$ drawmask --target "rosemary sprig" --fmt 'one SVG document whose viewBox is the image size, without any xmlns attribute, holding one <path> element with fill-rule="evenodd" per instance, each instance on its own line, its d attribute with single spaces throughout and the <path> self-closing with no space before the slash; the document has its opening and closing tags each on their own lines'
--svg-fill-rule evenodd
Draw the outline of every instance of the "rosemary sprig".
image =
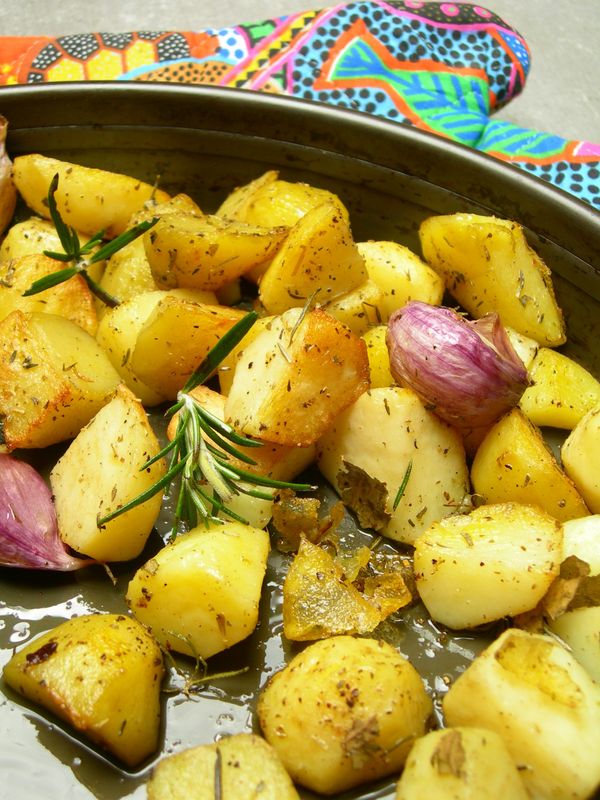
<svg viewBox="0 0 600 800">
<path fill-rule="evenodd" d="M 55 196 L 58 187 L 59 175 L 55 174 L 49 186 L 47 201 L 50 215 L 64 251 L 60 252 L 45 250 L 44 255 L 72 266 L 66 267 L 37 280 L 24 292 L 22 296 L 30 296 L 51 288 L 69 279 L 75 275 L 80 274 L 86 282 L 92 293 L 110 307 L 119 305 L 119 300 L 107 292 L 89 276 L 88 268 L 94 264 L 109 258 L 115 253 L 144 233 L 156 224 L 158 217 L 141 222 L 100 247 L 97 251 L 91 252 L 103 241 L 105 231 L 98 231 L 83 246 L 75 229 L 65 223 L 58 209 Z"/>
<path fill-rule="evenodd" d="M 244 523 L 248 521 L 226 506 L 235 495 L 245 494 L 254 497 L 271 500 L 275 489 L 286 488 L 305 492 L 316 488 L 309 484 L 280 481 L 246 470 L 243 465 L 256 465 L 255 461 L 238 447 L 260 448 L 263 443 L 238 433 L 229 425 L 205 409 L 190 393 L 192 389 L 204 382 L 212 375 L 220 363 L 242 339 L 259 316 L 254 312 L 249 312 L 230 329 L 211 350 L 178 394 L 176 403 L 167 410 L 166 416 L 178 415 L 176 432 L 172 440 L 156 455 L 141 466 L 141 471 L 160 459 L 170 456 L 169 466 L 165 475 L 146 491 L 96 522 L 99 527 L 144 502 L 160 491 L 166 491 L 176 476 L 181 477 L 170 538 L 176 536 L 181 523 L 193 528 L 201 520 L 222 522 L 224 516 Z"/>
<path fill-rule="evenodd" d="M 393 505 L 393 511 L 396 510 L 405 492 L 412 471 L 413 463 L 412 459 L 410 459 L 401 483 L 397 492 Z"/>
</svg>

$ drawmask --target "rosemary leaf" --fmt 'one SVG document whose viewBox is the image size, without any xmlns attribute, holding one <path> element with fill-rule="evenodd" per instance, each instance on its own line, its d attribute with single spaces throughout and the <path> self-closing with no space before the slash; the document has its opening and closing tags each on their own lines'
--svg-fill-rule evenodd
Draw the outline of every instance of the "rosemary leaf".
<svg viewBox="0 0 600 800">
<path fill-rule="evenodd" d="M 53 177 L 50 183 L 47 197 L 48 207 L 51 219 L 54 225 L 65 253 L 71 253 L 72 238 L 69 227 L 64 222 L 57 207 L 55 196 L 58 187 L 59 179 L 59 175 L 57 172 Z"/>
<path fill-rule="evenodd" d="M 206 419 L 204 419 L 202 413 L 198 413 L 198 417 L 199 425 L 208 435 L 215 445 L 241 461 L 250 465 L 254 465 L 257 463 L 246 454 L 238 450 L 234 445 L 229 442 L 218 433 Z"/>
<path fill-rule="evenodd" d="M 413 462 L 411 458 L 406 470 L 399 488 L 394 501 L 393 506 L 393 510 L 396 510 L 403 496 L 411 474 L 412 470 Z"/>
<path fill-rule="evenodd" d="M 159 217 L 155 217 L 150 220 L 143 221 L 137 224 L 132 228 L 124 232 L 107 243 L 94 253 L 88 261 L 90 265 L 109 258 L 121 249 L 142 235 L 158 222 Z"/>
<path fill-rule="evenodd" d="M 263 443 L 254 439 L 251 439 L 241 434 L 239 434 L 229 425 L 206 409 L 194 398 L 190 395 L 191 399 L 198 409 L 200 415 L 208 421 L 210 427 L 218 431 L 235 443 L 243 446 L 254 447 L 262 447 Z"/>
<path fill-rule="evenodd" d="M 33 282 L 31 286 L 23 293 L 23 297 L 31 296 L 53 287 L 65 281 L 78 274 L 78 270 L 74 267 L 68 267 L 45 276 Z"/>
</svg>

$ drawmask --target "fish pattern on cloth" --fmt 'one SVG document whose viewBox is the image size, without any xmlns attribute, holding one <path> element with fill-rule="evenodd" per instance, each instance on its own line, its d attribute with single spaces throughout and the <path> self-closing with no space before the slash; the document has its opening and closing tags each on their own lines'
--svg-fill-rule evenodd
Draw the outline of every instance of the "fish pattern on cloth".
<svg viewBox="0 0 600 800">
<path fill-rule="evenodd" d="M 522 36 L 491 10 L 474 4 L 409 0 L 361 0 L 262 21 L 199 31 L 142 31 L 123 33 L 91 33 L 49 37 L 0 37 L 0 85 L 91 80 L 126 80 L 218 85 L 288 95 L 372 114 L 392 121 L 413 125 L 508 161 L 600 210 L 600 144 L 571 140 L 491 118 L 491 114 L 523 90 L 530 65 L 530 51 Z"/>
</svg>

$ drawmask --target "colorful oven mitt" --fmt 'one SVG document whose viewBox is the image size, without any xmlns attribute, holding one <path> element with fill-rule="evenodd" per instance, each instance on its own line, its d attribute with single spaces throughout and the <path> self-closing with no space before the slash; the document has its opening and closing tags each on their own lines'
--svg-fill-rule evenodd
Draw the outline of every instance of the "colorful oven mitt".
<svg viewBox="0 0 600 800">
<path fill-rule="evenodd" d="M 567 139 L 490 118 L 490 114 L 522 90 L 530 66 L 530 54 L 524 39 L 491 10 L 472 4 L 412 0 L 367 0 L 297 13 L 275 19 L 198 32 L 144 31 L 129 33 L 92 33 L 55 37 L 0 37 L 0 84 L 90 80 L 126 80 L 208 84 L 279 93 L 358 110 L 422 128 L 509 161 L 600 209 L 600 145 Z"/>
</svg>

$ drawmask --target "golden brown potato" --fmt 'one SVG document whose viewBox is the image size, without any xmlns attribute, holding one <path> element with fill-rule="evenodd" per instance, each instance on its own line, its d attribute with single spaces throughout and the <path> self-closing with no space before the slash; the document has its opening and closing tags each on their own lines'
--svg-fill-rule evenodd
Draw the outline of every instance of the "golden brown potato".
<svg viewBox="0 0 600 800">
<path fill-rule="evenodd" d="M 333 301 L 323 306 L 324 310 L 343 323 L 354 333 L 359 336 L 363 335 L 369 328 L 379 323 L 381 319 L 380 309 L 381 301 L 383 295 L 382 291 L 374 281 L 367 279 L 364 283 Z"/>
<path fill-rule="evenodd" d="M 278 172 L 274 170 L 268 170 L 257 178 L 244 185 L 237 187 L 229 193 L 219 207 L 216 213 L 219 216 L 228 219 L 240 221 L 246 221 L 245 217 L 247 209 L 258 189 L 265 185 L 278 179 Z"/>
<path fill-rule="evenodd" d="M 242 310 L 196 302 L 167 293 L 156 305 L 139 330 L 130 357 L 130 367 L 135 376 L 163 397 L 173 400 L 212 348 L 245 314 Z"/>
<path fill-rule="evenodd" d="M 112 238 L 125 230 L 133 214 L 142 209 L 145 203 L 151 199 L 157 202 L 164 202 L 169 199 L 169 194 L 133 177 L 98 169 L 78 165 L 37 154 L 17 156 L 14 161 L 13 176 L 18 190 L 29 207 L 44 218 L 50 218 L 47 200 L 49 186 L 55 174 L 59 174 L 59 183 L 55 196 L 58 209 L 64 221 L 77 230 L 91 235 L 103 229 L 107 237 Z"/>
<path fill-rule="evenodd" d="M 168 649 L 205 659 L 247 638 L 255 629 L 258 619 L 258 610 L 269 547 L 269 536 L 266 531 L 236 522 L 229 521 L 222 523 L 202 524 L 187 533 L 180 535 L 139 569 L 129 583 L 126 600 L 137 619 L 149 628 L 158 641 Z"/>
<path fill-rule="evenodd" d="M 538 429 L 528 420 L 520 409 L 515 408 L 499 420 L 490 430 L 477 450 L 471 469 L 471 478 L 474 491 L 488 504 L 511 502 L 537 505 L 552 516 L 561 521 L 584 516 L 589 513 L 583 498 L 571 479 L 564 473 L 547 447 Z"/>
<path fill-rule="evenodd" d="M 146 406 L 153 406 L 165 401 L 167 397 L 157 385 L 151 386 L 143 381 L 133 368 L 133 358 L 138 338 L 144 327 L 162 301 L 169 297 L 175 298 L 186 307 L 186 303 L 213 303 L 215 294 L 199 290 L 172 289 L 168 292 L 159 290 L 138 294 L 105 313 L 99 322 L 96 338 L 122 379 Z M 168 336 L 162 343 L 162 352 L 169 347 L 169 342 L 179 342 L 184 349 L 188 343 L 173 335 L 173 331 L 166 331 L 162 332 Z M 148 345 L 146 341 L 146 356 Z"/>
<path fill-rule="evenodd" d="M 112 614 L 94 614 L 72 618 L 32 641 L 17 652 L 4 668 L 4 679 L 9 686 L 30 700 L 45 707 L 130 767 L 137 766 L 157 749 L 159 737 L 160 707 L 160 686 L 163 673 L 162 655 L 158 646 L 143 626 L 127 616 Z"/>
<path fill-rule="evenodd" d="M 269 681 L 259 697 L 258 716 L 264 736 L 274 748 L 294 781 L 316 792 L 331 795 L 399 771 L 414 740 L 424 734 L 432 705 L 421 678 L 410 662 L 386 642 L 347 636 L 336 636 L 309 645 Z"/>
<path fill-rule="evenodd" d="M 148 489 L 165 474 L 166 468 L 163 458 L 143 470 L 145 462 L 158 454 L 160 447 L 141 404 L 124 385 L 120 385 L 113 397 L 80 432 L 51 471 L 50 480 L 55 502 L 59 532 L 62 540 L 75 550 L 102 561 L 122 561 L 136 557 L 142 550 L 160 511 L 162 500 L 161 491 L 141 504 L 99 527 L 98 519 L 121 507 Z"/>
<path fill-rule="evenodd" d="M 163 288 L 181 287 L 216 290 L 238 278 L 254 266 L 270 259 L 281 245 L 287 234 L 287 228 L 279 227 L 264 228 L 221 218 L 215 215 L 199 217 L 194 214 L 177 213 L 163 216 L 144 236 L 145 251 L 155 280 Z"/>
<path fill-rule="evenodd" d="M 238 446 L 239 450 L 249 456 L 255 461 L 254 465 L 242 464 L 234 459 L 232 461 L 247 470 L 282 481 L 291 481 L 295 478 L 314 461 L 316 450 L 314 444 L 307 447 L 292 447 L 269 442 L 264 442 L 262 447 L 248 447 Z M 224 419 L 224 413 L 226 397 L 203 385 L 198 385 L 190 393 L 201 406 L 220 419 Z M 170 439 L 174 437 L 178 420 L 177 413 L 171 420 L 168 427 L 167 434 Z"/>
<path fill-rule="evenodd" d="M 146 254 L 143 238 L 139 237 L 115 253 L 107 262 L 100 284 L 104 290 L 122 302 L 143 292 L 155 290 L 159 288 L 153 276 Z M 178 211 L 192 214 L 198 216 L 202 216 L 202 211 L 192 199 L 184 194 L 179 194 L 162 203 L 148 202 L 143 210 L 134 214 L 128 227 L 132 227 L 140 222 L 167 215 Z M 106 307 L 102 306 L 101 316 L 104 312 Z"/>
<path fill-rule="evenodd" d="M 262 440 L 290 446 L 310 446 L 321 436 L 340 412 L 351 404 L 368 386 L 368 361 L 364 342 L 331 316 L 318 308 L 305 314 L 301 309 L 291 309 L 268 325 L 241 353 L 225 407 L 226 421 L 235 428 Z"/>
<path fill-rule="evenodd" d="M 536 425 L 572 429 L 588 411 L 600 403 L 600 383 L 583 367 L 563 354 L 548 348 L 540 348 L 534 358 L 528 371 L 532 385 L 527 388 L 521 398 L 519 405 L 524 414 Z"/>
<path fill-rule="evenodd" d="M 552 638 L 510 628 L 499 636 L 453 683 L 443 701 L 443 709 L 446 722 L 449 726 L 475 726 L 493 730 L 501 736 L 518 767 L 529 796 L 535 800 L 583 800 L 592 796 L 600 781 L 600 689 L 569 652 Z"/>
<path fill-rule="evenodd" d="M 348 221 L 341 212 L 338 203 L 327 202 L 310 210 L 294 225 L 260 281 L 259 290 L 260 301 L 268 314 L 280 314 L 292 307 L 303 307 L 315 291 L 318 304 L 325 305 L 364 284 L 368 277 L 364 262 L 353 240 Z"/>
<path fill-rule="evenodd" d="M 436 272 L 407 247 L 391 241 L 369 241 L 357 243 L 357 247 L 364 260 L 369 277 L 381 289 L 382 297 L 378 307 L 380 314 L 380 321 L 387 322 L 392 313 L 412 301 L 420 301 L 433 305 L 440 305 L 444 292 L 444 282 Z"/>
<path fill-rule="evenodd" d="M 46 313 L 14 311 L 0 323 L 0 418 L 2 422 L 2 443 L 9 451 L 18 448 L 40 448 L 74 437 L 104 404 L 120 382 L 120 377 L 95 339 L 73 322 L 62 317 Z"/>
<path fill-rule="evenodd" d="M 254 225 L 269 227 L 273 225 L 291 227 L 311 209 L 326 202 L 336 203 L 345 218 L 348 219 L 348 213 L 339 198 L 330 191 L 299 182 L 289 182 L 278 178 L 277 171 L 268 171 L 255 180 L 231 193 L 218 210 L 219 215 Z"/>
<path fill-rule="evenodd" d="M 16 309 L 25 312 L 41 312 L 58 315 L 70 320 L 94 337 L 97 327 L 97 316 L 94 298 L 84 279 L 78 275 L 74 276 L 67 281 L 37 294 L 25 297 L 22 294 L 36 281 L 62 268 L 60 263 L 42 254 L 31 254 L 12 259 L 7 262 L 0 262 L 0 320 Z"/>
<path fill-rule="evenodd" d="M 0 245 L 0 262 L 8 261 L 28 255 L 41 254 L 46 250 L 62 252 L 62 244 L 53 224 L 49 221 L 33 215 L 27 219 L 14 224 L 10 227 Z M 54 261 L 56 270 L 62 266 Z"/>
<path fill-rule="evenodd" d="M 228 395 L 232 384 L 237 364 L 242 355 L 245 348 L 265 329 L 270 329 L 274 317 L 270 316 L 268 317 L 261 317 L 256 320 L 254 324 L 242 339 L 220 363 L 217 371 L 221 393 L 226 396 Z"/>
<path fill-rule="evenodd" d="M 504 324 L 544 345 L 552 347 L 564 343 L 566 338 L 563 317 L 555 298 L 550 270 L 529 246 L 521 226 L 514 222 L 493 217 L 458 213 L 427 218 L 421 225 L 420 236 L 425 259 L 444 279 L 448 291 L 473 317 L 479 318 L 490 312 L 497 312 Z"/>
<path fill-rule="evenodd" d="M 395 800 L 488 800 L 528 800 L 528 796 L 514 761 L 500 736 L 493 731 L 474 727 L 456 727 L 432 731 L 417 740 L 411 750 L 397 786 Z"/>
<path fill-rule="evenodd" d="M 234 800 L 300 800 L 297 792 L 273 748 L 261 737 L 251 734 L 237 734 L 221 738 L 218 743 L 202 745 L 184 750 L 160 761 L 147 785 L 148 800 L 215 800 L 215 777 L 217 774 L 222 798 Z"/>
<path fill-rule="evenodd" d="M 483 505 L 466 515 L 456 515 L 435 523 L 415 541 L 414 568 L 419 594 L 432 618 L 453 629 L 471 628 L 533 609 L 542 598 L 559 572 L 559 566 L 562 559 L 562 532 L 560 524 L 552 517 L 535 507 L 511 503 Z"/>
<path fill-rule="evenodd" d="M 376 325 L 363 334 L 363 338 L 367 346 L 367 352 L 369 361 L 370 377 L 370 389 L 388 387 L 395 385 L 395 381 L 390 372 L 390 358 L 386 340 L 387 332 L 387 325 Z"/>
</svg>

